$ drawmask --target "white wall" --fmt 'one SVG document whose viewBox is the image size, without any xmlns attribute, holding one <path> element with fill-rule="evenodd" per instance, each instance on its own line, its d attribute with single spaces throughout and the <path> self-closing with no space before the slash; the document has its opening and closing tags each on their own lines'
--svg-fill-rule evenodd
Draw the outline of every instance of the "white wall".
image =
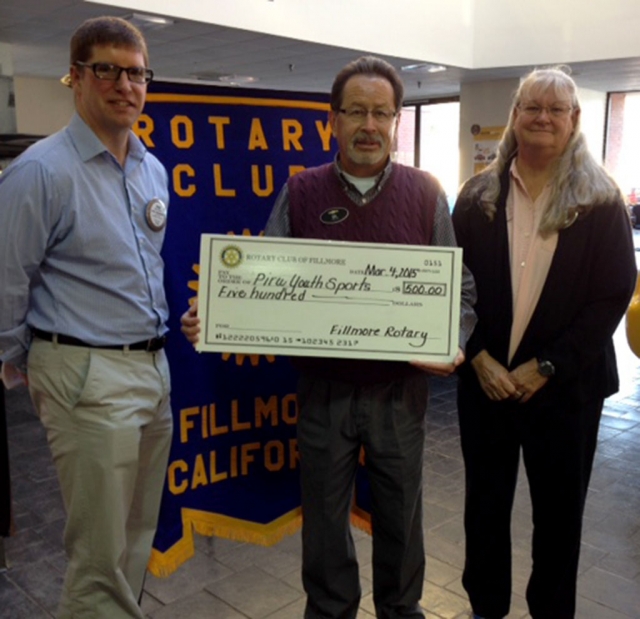
<svg viewBox="0 0 640 619">
<path fill-rule="evenodd" d="M 474 37 L 473 68 L 545 64 L 631 57 L 640 55 L 640 2 L 636 0 L 537 0 L 533 2 L 517 2 L 513 0 L 474 0 Z"/>
<path fill-rule="evenodd" d="M 106 0 L 103 4 L 126 8 L 136 12 L 156 14 L 260 32 L 312 42 L 347 48 L 360 49 L 374 53 L 467 67 L 471 66 L 473 45 L 473 0 L 320 0 L 314 2 L 310 0 L 180 0 Z"/>
<path fill-rule="evenodd" d="M 16 116 L 17 132 L 36 135 L 49 135 L 67 125 L 74 111 L 73 96 L 72 90 L 64 86 L 56 79 L 32 78 L 15 76 L 14 81 L 14 87 L 16 102 Z"/>
<path fill-rule="evenodd" d="M 103 4 L 127 8 L 133 11 L 160 14 L 342 47 L 361 49 L 375 53 L 471 68 L 547 64 L 640 56 L 640 2 L 636 0 L 538 0 L 534 2 L 518 2 L 514 0 L 307 0 L 123 0 L 106 0 Z"/>
</svg>

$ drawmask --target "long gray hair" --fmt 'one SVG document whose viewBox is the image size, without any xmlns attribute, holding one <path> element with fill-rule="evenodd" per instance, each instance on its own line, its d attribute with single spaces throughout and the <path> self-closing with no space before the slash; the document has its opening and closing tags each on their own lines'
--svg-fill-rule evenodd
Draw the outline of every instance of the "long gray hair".
<svg viewBox="0 0 640 619">
<path fill-rule="evenodd" d="M 483 182 L 476 184 L 473 193 L 491 221 L 496 213 L 495 204 L 500 194 L 500 178 L 505 168 L 516 154 L 518 147 L 514 130 L 515 110 L 522 101 L 531 99 L 531 94 L 550 90 L 560 98 L 569 98 L 575 115 L 574 130 L 561 157 L 555 162 L 551 182 L 552 187 L 548 208 L 542 217 L 539 232 L 544 237 L 571 224 L 580 212 L 586 212 L 598 204 L 622 198 L 622 194 L 616 183 L 588 151 L 585 137 L 580 128 L 580 108 L 575 81 L 560 67 L 533 70 L 522 81 L 514 96 L 507 125 L 498 148 L 497 158 L 481 173 Z"/>
</svg>

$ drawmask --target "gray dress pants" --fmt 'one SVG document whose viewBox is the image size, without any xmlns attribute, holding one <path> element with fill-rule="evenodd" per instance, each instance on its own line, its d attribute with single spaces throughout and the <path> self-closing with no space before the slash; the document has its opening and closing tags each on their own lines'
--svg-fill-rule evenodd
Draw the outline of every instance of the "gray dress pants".
<svg viewBox="0 0 640 619">
<path fill-rule="evenodd" d="M 363 386 L 302 376 L 298 388 L 299 413 L 298 438 L 301 461 L 303 528 L 303 583 L 308 596 L 304 619 L 328 618 L 347 619 L 356 617 L 361 594 L 357 561 L 349 521 L 354 484 L 360 449 L 364 447 L 372 501 L 373 556 L 373 594 L 377 617 L 383 619 L 424 617 L 418 603 L 422 594 L 425 564 L 422 524 L 422 470 L 428 383 L 427 375 L 419 373 L 391 382 Z"/>
</svg>

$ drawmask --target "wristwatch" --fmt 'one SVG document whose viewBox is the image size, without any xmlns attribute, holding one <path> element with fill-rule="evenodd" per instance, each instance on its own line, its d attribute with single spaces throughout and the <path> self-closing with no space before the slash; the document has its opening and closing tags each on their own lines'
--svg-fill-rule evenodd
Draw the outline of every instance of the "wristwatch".
<svg viewBox="0 0 640 619">
<path fill-rule="evenodd" d="M 538 359 L 538 372 L 543 376 L 548 378 L 555 374 L 555 367 L 552 362 L 548 360 Z"/>
</svg>

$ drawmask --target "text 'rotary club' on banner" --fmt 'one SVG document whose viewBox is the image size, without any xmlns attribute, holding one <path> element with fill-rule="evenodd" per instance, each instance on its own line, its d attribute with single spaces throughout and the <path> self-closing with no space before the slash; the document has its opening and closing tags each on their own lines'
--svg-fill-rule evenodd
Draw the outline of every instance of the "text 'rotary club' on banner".
<svg viewBox="0 0 640 619">
<path fill-rule="evenodd" d="M 197 141 L 206 142 L 210 150 L 221 154 L 233 147 L 242 147 L 248 155 L 252 153 L 278 151 L 290 153 L 321 149 L 324 153 L 330 151 L 332 134 L 328 120 L 315 120 L 311 131 L 296 118 L 282 118 L 278 120 L 278 127 L 269 126 L 267 131 L 264 120 L 256 116 L 244 120 L 241 127 L 234 127 L 232 118 L 228 116 L 206 115 L 206 126 L 184 114 L 176 114 L 168 122 L 170 144 L 178 150 L 188 151 L 196 146 Z M 198 170 L 189 162 L 176 163 L 170 170 L 172 188 L 176 195 L 186 199 L 193 196 L 203 182 L 212 183 L 215 197 L 226 198 L 236 197 L 239 187 L 250 186 L 254 195 L 262 198 L 271 196 L 276 188 L 273 164 L 249 163 L 240 183 L 236 180 L 230 181 L 231 174 L 225 174 L 225 164 L 222 160 L 218 162 L 212 161 L 207 179 L 199 178 Z M 135 128 L 136 134 L 148 148 L 155 148 L 156 121 L 150 115 L 142 113 Z M 289 163 L 287 167 L 287 177 L 305 169 L 304 165 Z M 233 178 L 238 179 L 238 172 L 234 167 Z"/>
</svg>

